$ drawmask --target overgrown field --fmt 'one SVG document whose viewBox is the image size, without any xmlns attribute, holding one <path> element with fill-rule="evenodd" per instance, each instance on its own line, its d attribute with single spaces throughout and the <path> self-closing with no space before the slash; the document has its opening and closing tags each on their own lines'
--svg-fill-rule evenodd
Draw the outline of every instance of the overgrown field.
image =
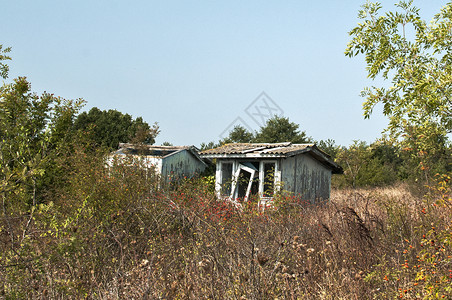
<svg viewBox="0 0 452 300">
<path fill-rule="evenodd" d="M 48 193 L 46 200 L 31 209 L 16 199 L 20 194 L 13 191 L 4 198 L 0 232 L 0 297 L 7 299 L 35 298 L 46 299 L 92 298 L 99 299 L 389 299 L 452 298 L 451 280 L 452 276 L 452 218 L 449 176 L 438 176 L 425 196 L 413 196 L 405 186 L 365 190 L 333 190 L 331 202 L 315 206 L 291 196 L 279 196 L 273 209 L 259 210 L 253 201 L 239 210 L 228 203 L 216 200 L 212 192 L 212 185 L 204 180 L 185 180 L 171 187 L 158 186 L 157 179 L 150 173 L 145 174 L 138 166 L 117 166 L 109 170 L 88 156 L 80 154 L 67 171 L 65 184 Z"/>
</svg>

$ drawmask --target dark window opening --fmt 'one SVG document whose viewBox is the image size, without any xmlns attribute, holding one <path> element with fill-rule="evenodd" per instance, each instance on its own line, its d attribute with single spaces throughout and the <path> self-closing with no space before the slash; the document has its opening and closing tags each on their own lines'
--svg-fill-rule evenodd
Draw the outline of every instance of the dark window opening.
<svg viewBox="0 0 452 300">
<path fill-rule="evenodd" d="M 258 174 L 256 174 L 254 180 L 253 180 L 250 192 L 250 195 L 257 195 L 259 192 L 259 181 Z"/>
<path fill-rule="evenodd" d="M 224 196 L 229 196 L 231 192 L 232 176 L 233 163 L 222 163 L 221 172 L 222 172 L 221 193 Z"/>
<path fill-rule="evenodd" d="M 244 198 L 246 195 L 246 193 L 251 175 L 252 174 L 244 170 L 241 170 L 239 176 L 237 184 L 238 186 L 238 195 L 237 193 L 238 198 Z"/>
</svg>

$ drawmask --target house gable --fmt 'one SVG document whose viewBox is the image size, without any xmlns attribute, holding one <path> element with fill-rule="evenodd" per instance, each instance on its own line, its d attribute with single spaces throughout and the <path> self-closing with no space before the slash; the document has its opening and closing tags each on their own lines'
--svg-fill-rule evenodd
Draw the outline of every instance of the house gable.
<svg viewBox="0 0 452 300">
<path fill-rule="evenodd" d="M 175 152 L 162 158 L 162 168 L 161 173 L 164 178 L 169 180 L 185 177 L 191 177 L 195 175 L 203 172 L 207 165 L 198 155 L 189 149 L 184 149 Z"/>
</svg>

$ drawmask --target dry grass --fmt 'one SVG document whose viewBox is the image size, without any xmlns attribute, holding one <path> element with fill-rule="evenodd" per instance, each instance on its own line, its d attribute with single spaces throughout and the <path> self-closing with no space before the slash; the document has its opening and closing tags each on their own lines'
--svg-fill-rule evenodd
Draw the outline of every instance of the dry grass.
<svg viewBox="0 0 452 300">
<path fill-rule="evenodd" d="M 29 247 L 43 253 L 47 251 L 46 259 L 35 258 L 34 264 L 0 269 L 1 278 L 0 291 L 4 297 L 52 298 L 149 299 L 385 299 L 399 297 L 412 298 L 451 296 L 449 272 L 451 268 L 451 241 L 441 236 L 450 233 L 451 209 L 446 205 L 432 205 L 450 191 L 436 189 L 426 199 L 413 196 L 405 186 L 355 190 L 333 190 L 331 201 L 321 205 L 311 205 L 294 198 L 281 198 L 276 208 L 262 212 L 253 204 L 238 213 L 233 206 L 216 200 L 200 182 L 185 182 L 175 190 L 146 193 L 140 191 L 140 198 L 129 192 L 127 183 L 120 191 L 122 202 L 117 202 L 122 212 L 102 220 L 103 228 L 96 227 L 96 214 L 80 216 L 76 232 L 73 227 L 60 228 L 59 236 L 36 237 L 30 240 Z M 129 193 L 134 201 L 127 202 Z"/>
</svg>

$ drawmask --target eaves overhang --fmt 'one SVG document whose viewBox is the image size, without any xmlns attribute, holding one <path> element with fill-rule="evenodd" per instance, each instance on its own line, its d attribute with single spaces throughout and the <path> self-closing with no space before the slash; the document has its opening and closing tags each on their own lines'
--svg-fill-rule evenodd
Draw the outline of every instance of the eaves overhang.
<svg viewBox="0 0 452 300">
<path fill-rule="evenodd" d="M 323 164 L 330 168 L 332 170 L 332 174 L 343 174 L 343 169 L 336 163 L 331 159 L 329 155 L 326 154 L 315 146 L 310 149 L 309 154 L 310 155 L 318 161 Z"/>
<path fill-rule="evenodd" d="M 271 143 L 263 144 L 240 143 L 236 144 L 227 144 L 214 149 L 207 150 L 200 153 L 200 156 L 205 159 L 262 159 L 287 158 L 302 154 L 309 155 L 327 168 L 331 169 L 333 174 L 342 174 L 343 170 L 339 165 L 334 162 L 330 156 L 321 150 L 314 144 L 295 144 L 287 143 L 269 144 Z"/>
</svg>

